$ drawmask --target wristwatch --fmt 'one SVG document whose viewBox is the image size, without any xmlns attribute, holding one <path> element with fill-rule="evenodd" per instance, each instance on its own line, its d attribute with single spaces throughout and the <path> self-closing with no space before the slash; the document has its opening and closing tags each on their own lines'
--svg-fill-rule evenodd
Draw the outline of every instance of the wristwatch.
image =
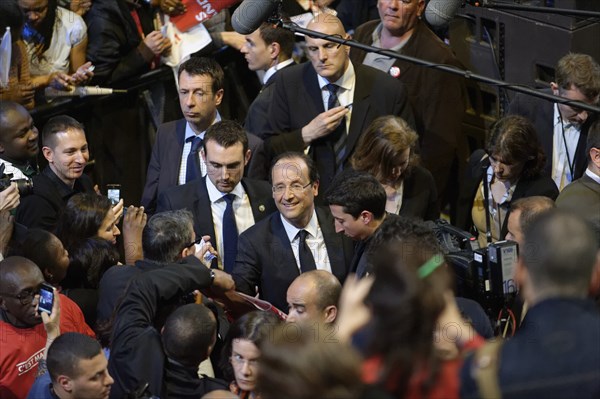
<svg viewBox="0 0 600 399">
<path fill-rule="evenodd" d="M 214 282 L 215 278 L 215 271 L 212 269 L 210 269 L 210 285 L 212 286 Z"/>
</svg>

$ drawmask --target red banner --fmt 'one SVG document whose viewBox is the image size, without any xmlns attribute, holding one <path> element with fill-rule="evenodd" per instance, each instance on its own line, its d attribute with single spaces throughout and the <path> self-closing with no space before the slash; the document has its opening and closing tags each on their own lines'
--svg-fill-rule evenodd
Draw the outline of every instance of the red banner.
<svg viewBox="0 0 600 399">
<path fill-rule="evenodd" d="M 169 18 L 182 33 L 201 23 L 211 18 L 222 10 L 240 2 L 240 0 L 182 0 L 182 2 L 186 7 L 186 12 L 183 14 L 171 17 Z"/>
</svg>

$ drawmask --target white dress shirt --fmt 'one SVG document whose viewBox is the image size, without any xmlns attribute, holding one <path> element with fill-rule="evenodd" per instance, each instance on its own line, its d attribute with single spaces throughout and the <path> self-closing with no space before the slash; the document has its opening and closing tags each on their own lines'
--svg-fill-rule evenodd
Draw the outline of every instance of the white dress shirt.
<svg viewBox="0 0 600 399">
<path fill-rule="evenodd" d="M 554 121 L 552 163 L 552 172 L 551 176 L 560 191 L 574 179 L 571 173 L 571 168 L 574 169 L 574 159 L 580 135 L 580 127 L 569 123 L 561 118 L 557 104 L 554 104 Z"/>
<path fill-rule="evenodd" d="M 306 237 L 306 242 L 313 256 L 317 270 L 324 270 L 332 272 L 331 267 L 323 234 L 319 225 L 317 216 L 314 210 L 308 225 L 303 228 L 309 233 Z M 303 229 L 298 229 L 290 223 L 281 215 L 280 216 L 284 227 L 291 245 L 298 269 L 301 273 L 300 267 L 299 252 L 299 241 L 298 232 Z"/>
<path fill-rule="evenodd" d="M 271 67 L 266 71 L 262 79 L 262 84 L 266 84 L 271 77 L 272 76 L 278 71 L 293 63 L 295 61 L 294 60 L 290 58 Z"/>
<path fill-rule="evenodd" d="M 222 261 L 222 257 L 224 253 L 223 248 L 222 234 L 223 222 L 223 217 L 227 204 L 223 197 L 227 194 L 218 190 L 209 178 L 206 178 L 206 185 L 211 205 L 211 209 L 215 234 L 216 237 L 211 237 L 211 242 L 216 243 L 216 249 L 219 255 L 218 262 L 219 269 L 223 269 Z M 236 196 L 232 204 L 236 221 L 236 225 L 239 235 L 255 223 L 249 198 L 240 181 L 235 187 L 231 193 Z"/>
<path fill-rule="evenodd" d="M 336 84 L 339 88 L 337 94 L 338 100 L 341 106 L 345 106 L 353 103 L 356 77 L 354 67 L 350 61 L 349 64 L 343 75 L 335 82 L 330 82 L 319 75 L 317 75 L 322 94 L 322 100 L 324 105 L 324 109 L 327 110 L 330 93 L 325 86 L 330 83 Z M 346 127 L 346 133 L 348 134 L 352 112 L 352 107 L 350 107 L 348 112 L 345 117 Z"/>
<path fill-rule="evenodd" d="M 196 136 L 196 134 L 188 122 L 186 122 L 186 126 L 184 142 L 180 164 L 180 169 L 179 173 L 178 184 L 181 185 L 186 183 L 187 163 L 187 159 L 189 154 L 191 150 L 192 143 L 191 141 L 187 142 L 188 138 Z M 207 169 L 199 150 L 198 154 L 201 172 L 201 176 L 205 176 L 207 173 Z M 211 125 L 222 120 L 217 110 L 216 116 Z M 206 132 L 206 131 L 204 131 L 197 135 L 203 140 Z"/>
</svg>

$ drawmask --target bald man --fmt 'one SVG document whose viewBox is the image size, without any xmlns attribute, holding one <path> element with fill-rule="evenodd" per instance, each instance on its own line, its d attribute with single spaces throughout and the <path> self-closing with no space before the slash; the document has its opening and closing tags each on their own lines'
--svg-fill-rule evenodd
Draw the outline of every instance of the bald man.
<svg viewBox="0 0 600 399">
<path fill-rule="evenodd" d="M 337 316 L 337 306 L 342 288 L 340 283 L 334 275 L 329 272 L 322 270 L 315 270 L 303 273 L 296 278 L 289 287 L 286 294 L 289 310 L 286 322 L 317 322 L 325 325 L 334 323 Z"/>
<path fill-rule="evenodd" d="M 12 175 L 12 179 L 28 179 L 38 174 L 37 157 L 39 150 L 39 133 L 29 112 L 21 105 L 15 102 L 8 101 L 0 103 L 0 164 L 5 164 L 5 169 L 4 173 Z"/>
<path fill-rule="evenodd" d="M 9 257 L 0 262 L 0 337 L 7 337 L 0 340 L 0 398 L 22 398 L 26 396 L 34 381 L 37 373 L 38 363 L 43 353 L 46 342 L 46 331 L 37 308 L 39 301 L 39 289 L 44 280 L 41 270 L 30 260 L 20 257 Z M 60 333 L 76 332 L 95 337 L 94 333 L 85 322 L 82 312 L 75 303 L 60 293 Z"/>
<path fill-rule="evenodd" d="M 349 47 L 321 39 L 306 37 L 307 51 L 310 62 L 280 70 L 276 77 L 275 89 L 269 112 L 273 136 L 265 142 L 272 156 L 288 151 L 308 151 L 309 156 L 315 160 L 321 179 L 321 192 L 327 191 L 335 174 L 344 168 L 353 151 L 361 132 L 377 117 L 385 115 L 398 115 L 414 126 L 413 114 L 408 104 L 406 90 L 402 83 L 382 72 L 364 65 L 353 65 L 349 58 Z M 341 38 L 349 38 L 338 18 L 329 14 L 319 14 L 307 27 L 312 30 L 329 35 L 335 35 Z"/>
</svg>

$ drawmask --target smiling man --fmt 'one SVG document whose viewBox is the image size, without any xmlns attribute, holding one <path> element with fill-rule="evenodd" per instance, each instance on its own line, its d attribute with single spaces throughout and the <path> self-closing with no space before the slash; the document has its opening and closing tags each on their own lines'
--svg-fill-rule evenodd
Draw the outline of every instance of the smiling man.
<svg viewBox="0 0 600 399">
<path fill-rule="evenodd" d="M 349 47 L 321 39 L 306 37 L 307 52 L 310 62 L 284 69 L 277 74 L 274 93 L 269 113 L 273 136 L 266 140 L 265 145 L 270 152 L 275 155 L 288 151 L 302 152 L 306 150 L 315 163 L 321 177 L 320 184 L 322 190 L 327 190 L 335 174 L 344 168 L 363 130 L 378 116 L 389 115 L 399 115 L 412 126 L 414 119 L 408 103 L 406 91 L 402 83 L 371 67 L 353 64 L 349 58 Z M 312 30 L 341 38 L 349 38 L 338 18 L 329 14 L 319 14 L 307 27 Z"/>
<path fill-rule="evenodd" d="M 39 152 L 38 141 L 38 130 L 35 126 L 32 118 L 26 109 L 21 105 L 17 103 L 8 101 L 0 102 L 0 163 L 5 165 L 5 174 L 12 174 L 14 179 L 30 178 L 39 173 L 36 158 Z"/>
<path fill-rule="evenodd" d="M 206 176 L 183 185 L 170 188 L 159 196 L 157 208 L 158 212 L 169 210 L 188 209 L 194 214 L 194 230 L 198 237 L 208 235 L 215 240 L 217 251 L 220 255 L 218 262 L 219 267 L 229 273 L 233 270 L 237 251 L 237 239 L 238 235 L 273 212 L 275 208 L 271 195 L 271 190 L 267 182 L 246 178 L 242 179 L 245 167 L 248 163 L 250 156 L 247 136 L 242 127 L 234 121 L 220 121 L 208 128 L 204 137 L 203 160 L 208 168 Z"/>
<path fill-rule="evenodd" d="M 270 302 L 279 309 L 287 309 L 286 291 L 294 279 L 303 272 L 316 269 L 331 272 L 341 283 L 348 273 L 353 251 L 351 241 L 335 232 L 333 220 L 327 208 L 315 207 L 314 199 L 319 191 L 319 176 L 313 161 L 302 153 L 284 153 L 275 160 L 271 170 L 273 198 L 278 210 L 264 220 L 245 231 L 239 238 L 238 253 L 233 275 L 238 290 L 249 295 L 255 295 L 257 286 L 261 298 Z"/>
<path fill-rule="evenodd" d="M 368 272 L 368 265 L 366 257 L 370 239 L 384 222 L 386 219 L 399 217 L 398 215 L 386 213 L 385 208 L 387 198 L 385 190 L 375 177 L 366 172 L 360 172 L 348 170 L 343 172 L 334 179 L 331 189 L 327 192 L 326 199 L 335 221 L 335 232 L 342 232 L 348 237 L 356 241 L 355 252 L 351 265 L 351 272 L 356 273 L 359 278 L 364 277 Z"/>
<path fill-rule="evenodd" d="M 39 289 L 44 280 L 42 273 L 38 267 L 28 259 L 20 257 L 9 257 L 0 262 L 0 335 L 6 339 L 0 339 L 0 398 L 24 398 L 34 382 L 37 373 L 38 363 L 43 354 L 46 342 L 46 331 L 37 308 L 39 301 Z M 60 333 L 79 332 L 94 338 L 94 333 L 85 322 L 83 315 L 77 305 L 67 297 L 60 293 Z"/>
<path fill-rule="evenodd" d="M 42 134 L 42 152 L 49 165 L 37 176 L 33 180 L 33 194 L 21 198 L 21 203 L 17 209 L 16 221 L 28 227 L 39 227 L 50 231 L 54 229 L 59 215 L 70 197 L 77 193 L 95 193 L 91 179 L 83 173 L 89 158 L 89 150 L 83 126 L 73 118 L 64 115 L 51 118 L 44 127 Z"/>
</svg>

